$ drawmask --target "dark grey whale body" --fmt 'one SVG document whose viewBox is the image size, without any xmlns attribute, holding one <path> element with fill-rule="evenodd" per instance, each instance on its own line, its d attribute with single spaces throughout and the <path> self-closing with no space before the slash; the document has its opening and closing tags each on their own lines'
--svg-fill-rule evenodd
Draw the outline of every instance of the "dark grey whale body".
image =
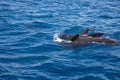
<svg viewBox="0 0 120 80">
<path fill-rule="evenodd" d="M 107 38 L 100 37 L 104 34 L 103 33 L 99 33 L 87 34 L 89 30 L 90 29 L 86 29 L 84 30 L 80 33 L 75 35 L 66 34 L 59 37 L 65 40 L 70 40 L 73 45 L 83 45 L 91 43 L 102 43 L 111 45 L 115 45 L 119 44 L 115 41 Z"/>
</svg>

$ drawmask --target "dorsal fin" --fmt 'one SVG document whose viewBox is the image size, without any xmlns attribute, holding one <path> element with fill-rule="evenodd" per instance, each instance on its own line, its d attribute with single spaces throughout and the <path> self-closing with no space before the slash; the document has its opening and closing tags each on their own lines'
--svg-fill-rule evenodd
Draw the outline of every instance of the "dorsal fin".
<svg viewBox="0 0 120 80">
<path fill-rule="evenodd" d="M 91 34 L 88 36 L 95 37 L 100 37 L 104 34 L 102 33 L 93 33 L 95 34 Z"/>
<path fill-rule="evenodd" d="M 78 39 L 79 38 L 79 34 L 77 34 L 74 36 L 73 37 L 71 40 L 72 41 L 74 41 Z"/>
<path fill-rule="evenodd" d="M 84 30 L 80 33 L 81 35 L 86 34 L 88 33 L 89 29 L 88 28 Z"/>
</svg>

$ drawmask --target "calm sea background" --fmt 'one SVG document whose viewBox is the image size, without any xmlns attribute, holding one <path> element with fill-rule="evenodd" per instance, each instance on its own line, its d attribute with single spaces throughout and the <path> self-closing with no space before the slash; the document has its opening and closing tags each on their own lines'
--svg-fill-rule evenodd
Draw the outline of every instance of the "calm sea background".
<svg viewBox="0 0 120 80">
<path fill-rule="evenodd" d="M 90 33 L 97 32 L 103 32 L 105 37 L 109 37 L 118 41 L 120 41 L 120 0 L 0 0 L 0 80 L 120 80 L 120 46 L 113 46 L 101 44 L 91 44 L 83 46 L 68 48 L 62 46 L 52 41 L 54 33 L 65 33 L 74 34 L 79 32 L 88 27 L 90 27 Z"/>
</svg>

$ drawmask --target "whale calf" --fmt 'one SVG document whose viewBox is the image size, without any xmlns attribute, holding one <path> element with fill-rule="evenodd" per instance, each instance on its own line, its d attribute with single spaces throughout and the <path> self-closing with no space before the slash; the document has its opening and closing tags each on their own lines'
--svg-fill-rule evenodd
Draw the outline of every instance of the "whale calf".
<svg viewBox="0 0 120 80">
<path fill-rule="evenodd" d="M 77 34 L 72 35 L 70 34 L 65 34 L 60 36 L 60 38 L 66 41 L 71 41 L 71 44 L 76 45 L 85 45 L 91 43 L 102 43 L 112 45 L 118 45 L 118 42 L 114 41 L 114 40 L 102 37 L 103 33 L 99 33 L 98 31 L 98 33 L 88 34 L 89 29 L 88 28 L 86 29 L 81 32 Z"/>
</svg>

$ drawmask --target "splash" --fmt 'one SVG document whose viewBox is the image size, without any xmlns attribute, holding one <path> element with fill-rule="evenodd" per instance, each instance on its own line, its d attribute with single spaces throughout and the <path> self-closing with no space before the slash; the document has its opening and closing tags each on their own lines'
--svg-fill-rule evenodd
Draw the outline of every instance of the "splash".
<svg viewBox="0 0 120 80">
<path fill-rule="evenodd" d="M 71 43 L 71 41 L 62 39 L 60 38 L 58 33 L 55 33 L 53 37 L 53 41 L 59 43 L 63 42 L 67 43 Z"/>
</svg>

